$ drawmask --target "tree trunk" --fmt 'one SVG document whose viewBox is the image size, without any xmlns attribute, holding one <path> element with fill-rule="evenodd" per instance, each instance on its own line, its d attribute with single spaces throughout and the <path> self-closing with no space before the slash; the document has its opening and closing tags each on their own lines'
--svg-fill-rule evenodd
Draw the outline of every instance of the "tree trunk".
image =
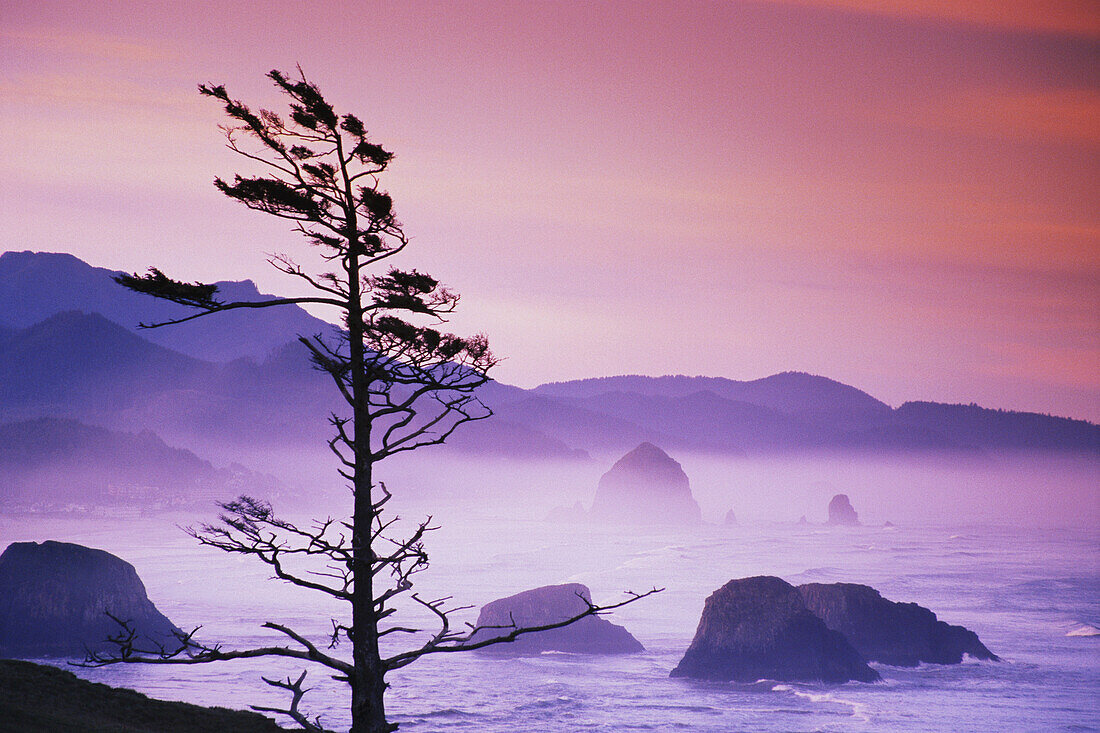
<svg viewBox="0 0 1100 733">
<path fill-rule="evenodd" d="M 373 521 L 373 508 L 370 487 L 371 474 L 369 463 L 362 472 L 356 471 L 355 508 L 353 526 L 354 561 L 356 565 L 353 593 L 353 627 L 352 640 L 354 669 L 351 682 L 352 694 L 352 722 L 351 733 L 389 733 L 392 729 L 385 718 L 384 695 L 386 687 L 378 643 L 377 620 L 374 604 L 371 565 L 370 529 Z"/>
<path fill-rule="evenodd" d="M 349 283 L 348 314 L 349 350 L 353 403 L 354 479 L 353 483 L 354 503 L 352 540 L 353 546 L 352 641 L 353 673 L 350 682 L 352 694 L 352 726 L 349 733 L 388 733 L 394 728 L 387 723 L 384 705 L 385 680 L 378 644 L 378 622 L 373 593 L 373 552 L 371 540 L 374 517 L 372 464 L 370 448 L 370 415 L 366 397 L 367 385 L 363 384 L 364 366 L 363 325 L 359 284 L 359 261 L 354 234 L 354 214 L 349 223 L 349 250 L 348 267 Z"/>
</svg>

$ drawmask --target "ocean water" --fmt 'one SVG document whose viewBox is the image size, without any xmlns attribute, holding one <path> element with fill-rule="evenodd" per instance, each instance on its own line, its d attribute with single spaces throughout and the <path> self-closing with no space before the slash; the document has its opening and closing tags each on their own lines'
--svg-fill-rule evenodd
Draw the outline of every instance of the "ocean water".
<svg viewBox="0 0 1100 733">
<path fill-rule="evenodd" d="M 609 619 L 625 626 L 647 647 L 644 654 L 608 657 L 560 654 L 518 659 L 491 659 L 472 653 L 435 655 L 391 675 L 387 710 L 403 731 L 483 731 L 504 733 L 568 731 L 1100 731 L 1100 637 L 1065 635 L 1082 623 L 1100 623 L 1100 530 L 979 526 L 920 526 L 837 528 L 784 524 L 654 531 L 450 515 L 429 539 L 433 567 L 416 578 L 424 597 L 454 596 L 456 605 L 480 604 L 534 586 L 565 582 L 585 582 L 598 602 L 614 602 L 625 591 L 663 587 L 665 591 L 616 611 Z M 774 574 L 792 583 L 844 581 L 871 584 L 892 600 L 917 602 L 935 611 L 942 620 L 970 628 L 1004 661 L 906 669 L 876 665 L 883 683 L 832 686 L 761 681 L 746 686 L 668 678 L 693 636 L 706 596 L 731 578 Z M 324 639 L 332 609 L 315 594 L 271 581 L 263 565 L 196 545 L 174 523 L 195 521 L 191 516 L 118 521 L 0 517 L 0 542 L 55 539 L 109 550 L 134 564 L 158 607 L 180 627 L 203 625 L 200 637 L 232 647 L 277 640 L 258 626 L 271 619 Z M 284 697 L 261 682 L 259 675 L 296 675 L 304 667 L 291 663 L 250 660 L 197 666 L 123 666 L 73 670 L 83 678 L 136 689 L 155 697 L 231 707 L 284 704 Z M 306 679 L 314 686 L 303 706 L 333 729 L 347 729 L 346 691 L 316 668 Z M 430 622 L 414 609 L 407 609 L 402 621 Z M 476 608 L 458 617 L 473 622 Z"/>
</svg>

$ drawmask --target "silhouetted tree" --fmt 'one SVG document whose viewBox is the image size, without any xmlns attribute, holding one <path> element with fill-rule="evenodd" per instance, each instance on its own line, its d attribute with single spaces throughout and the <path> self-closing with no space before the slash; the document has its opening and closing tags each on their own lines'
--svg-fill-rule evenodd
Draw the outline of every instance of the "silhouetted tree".
<svg viewBox="0 0 1100 733">
<path fill-rule="evenodd" d="M 328 374 L 347 406 L 348 413 L 329 416 L 334 433 L 328 443 L 354 496 L 351 518 L 341 521 L 326 518 L 303 528 L 279 518 L 268 503 L 246 496 L 222 504 L 221 521 L 188 530 L 202 544 L 259 558 L 283 581 L 330 596 L 350 607 L 350 619 L 333 619 L 331 635 L 321 644 L 277 622 L 262 625 L 288 637 L 288 645 L 231 650 L 197 641 L 194 631 L 179 636 L 176 648 L 142 646 L 127 621 L 118 618 L 117 653 L 88 656 L 86 666 L 125 663 L 195 664 L 251 657 L 278 656 L 316 663 L 350 686 L 352 733 L 381 733 L 398 727 L 387 721 L 384 704 L 387 674 L 429 654 L 463 651 L 512 640 L 522 634 L 559 627 L 655 593 L 629 593 L 622 602 L 603 607 L 586 602 L 586 610 L 558 623 L 525 628 L 510 624 L 488 639 L 473 641 L 477 627 L 453 628 L 449 599 L 411 598 L 433 614 L 439 626 L 431 633 L 393 622 L 394 599 L 412 589 L 412 576 L 429 566 L 423 538 L 433 528 L 428 517 L 406 537 L 390 537 L 396 519 L 384 513 L 392 494 L 374 478 L 374 465 L 394 454 L 444 442 L 459 425 L 492 415 L 476 394 L 496 362 L 483 335 L 465 339 L 433 328 L 453 311 L 460 298 L 427 274 L 388 267 L 387 260 L 406 248 L 408 240 L 379 181 L 394 155 L 369 139 L 362 120 L 351 114 L 338 114 L 300 70 L 296 79 L 274 70 L 268 76 L 289 100 L 288 118 L 264 109 L 256 111 L 229 96 L 223 85 L 200 85 L 199 92 L 220 102 L 232 122 L 224 128 L 229 148 L 262 169 L 263 175 L 214 180 L 219 191 L 250 208 L 287 220 L 315 246 L 323 264 L 319 272 L 306 270 L 284 255 L 268 259 L 280 271 L 309 283 L 313 295 L 248 302 L 221 301 L 216 285 L 177 281 L 157 270 L 115 278 L 130 289 L 194 308 L 194 314 L 146 327 L 179 323 L 229 310 L 303 304 L 334 307 L 345 328 L 300 338 L 317 368 Z M 305 672 L 295 680 L 263 678 L 267 683 L 292 694 L 288 708 L 256 708 L 287 715 L 308 731 L 323 731 L 319 718 L 310 719 L 300 708 Z M 408 634 L 415 640 L 409 648 L 383 656 L 380 638 Z M 343 641 L 351 642 L 351 661 L 332 651 Z M 301 570 L 302 560 L 319 562 L 321 569 Z"/>
</svg>

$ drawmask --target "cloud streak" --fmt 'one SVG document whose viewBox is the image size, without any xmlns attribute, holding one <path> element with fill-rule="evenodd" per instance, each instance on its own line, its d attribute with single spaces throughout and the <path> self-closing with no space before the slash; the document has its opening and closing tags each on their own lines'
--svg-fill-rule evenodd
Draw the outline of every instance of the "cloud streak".
<svg viewBox="0 0 1100 733">
<path fill-rule="evenodd" d="M 138 64 L 171 61 L 177 56 L 161 43 L 136 41 L 131 38 L 96 33 L 82 30 L 30 28 L 8 28 L 0 31 L 0 39 L 13 46 L 17 46 L 37 54 L 50 55 L 59 54 Z"/>
<path fill-rule="evenodd" d="M 861 13 L 913 21 L 930 21 L 969 25 L 978 28 L 1034 33 L 1053 33 L 1092 39 L 1100 38 L 1100 14 L 1092 0 L 771 0 L 777 3 Z"/>
</svg>

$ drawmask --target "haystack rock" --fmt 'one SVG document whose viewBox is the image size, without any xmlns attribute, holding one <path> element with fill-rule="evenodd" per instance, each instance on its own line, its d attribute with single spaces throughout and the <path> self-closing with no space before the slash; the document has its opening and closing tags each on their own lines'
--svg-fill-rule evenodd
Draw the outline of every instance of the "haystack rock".
<svg viewBox="0 0 1100 733">
<path fill-rule="evenodd" d="M 933 611 L 913 603 L 897 603 L 884 598 L 872 587 L 856 584 L 803 584 L 797 588 L 808 609 L 824 621 L 830 629 L 840 632 L 865 659 L 890 665 L 912 667 L 921 663 L 956 664 L 962 661 L 964 654 L 976 659 L 998 661 L 998 657 L 983 645 L 975 633 L 961 626 L 954 626 L 938 620 Z"/>
<path fill-rule="evenodd" d="M 845 494 L 838 494 L 833 496 L 828 506 L 828 524 L 833 525 L 843 525 L 854 526 L 860 524 L 857 513 L 850 503 L 849 497 Z"/>
<path fill-rule="evenodd" d="M 839 683 L 850 681 L 874 682 L 880 679 L 841 633 L 829 629 L 822 620 L 808 610 L 798 590 L 778 577 L 759 576 L 730 581 L 707 598 L 697 632 L 685 655 L 670 676 L 741 682 L 754 682 L 761 679 Z"/>
<path fill-rule="evenodd" d="M 727 526 L 737 526 L 738 522 L 735 514 L 732 508 L 730 508 L 724 517 L 723 523 Z"/>
<path fill-rule="evenodd" d="M 45 657 L 83 656 L 87 650 L 111 651 L 117 649 L 105 640 L 120 631 L 120 627 L 106 615 L 105 611 L 132 623 L 144 645 L 152 642 L 172 647 L 176 627 L 154 607 L 133 566 L 110 553 L 74 544 L 47 541 L 40 544 L 32 542 L 12 543 L 0 556 L 0 657 L 40 658 Z"/>
<path fill-rule="evenodd" d="M 590 514 L 593 520 L 631 524 L 688 524 L 701 522 L 701 512 L 691 493 L 689 481 L 680 464 L 655 445 L 645 442 L 623 457 L 600 479 Z"/>
<path fill-rule="evenodd" d="M 582 584 L 573 583 L 536 588 L 494 601 L 481 608 L 477 623 L 478 627 L 494 626 L 480 631 L 471 640 L 475 642 L 507 634 L 513 624 L 518 627 L 530 627 L 559 622 L 584 612 L 591 600 L 590 590 Z M 483 647 L 478 651 L 500 656 L 529 656 L 548 651 L 556 651 L 586 654 L 619 654 L 641 652 L 645 649 L 626 629 L 597 616 L 589 616 L 564 627 L 520 635 L 513 641 Z"/>
</svg>

